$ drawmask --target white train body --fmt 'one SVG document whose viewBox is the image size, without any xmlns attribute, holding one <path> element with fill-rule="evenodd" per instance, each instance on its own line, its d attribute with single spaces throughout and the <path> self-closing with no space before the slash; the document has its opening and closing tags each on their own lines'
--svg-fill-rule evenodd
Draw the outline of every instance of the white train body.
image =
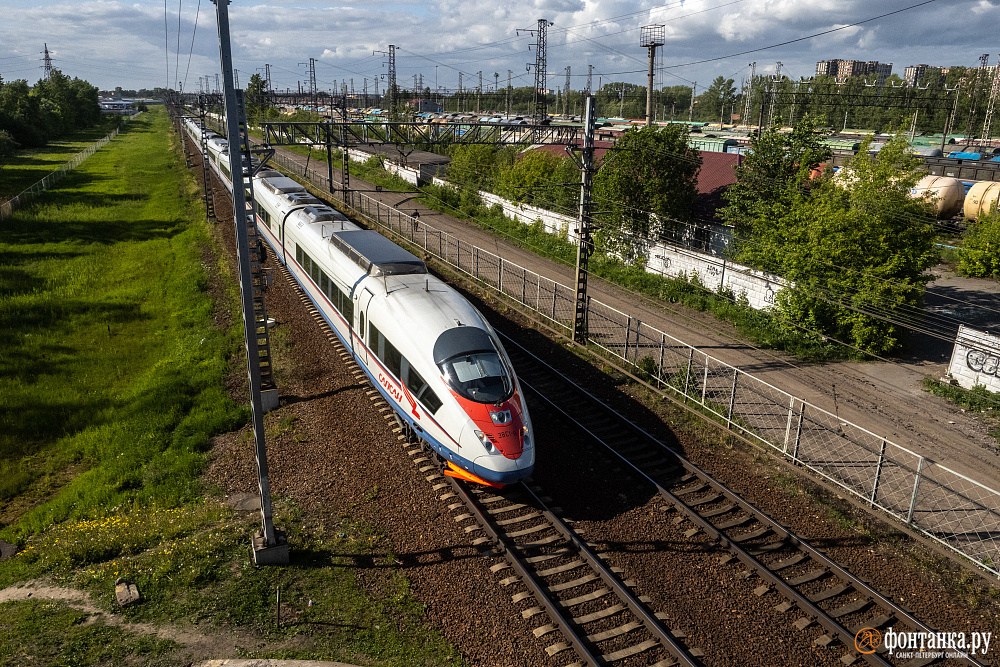
<svg viewBox="0 0 1000 667">
<path fill-rule="evenodd" d="M 308 193 L 304 187 L 274 171 L 262 171 L 253 178 L 254 209 L 259 230 L 378 389 L 400 417 L 450 465 L 469 473 L 454 475 L 497 486 L 516 482 L 531 474 L 534 464 L 534 444 L 530 418 L 512 366 L 494 330 L 480 313 L 450 286 L 428 273 L 422 260 L 375 232 L 361 228 Z M 209 139 L 210 161 L 222 179 L 229 180 L 218 166 L 223 160 L 228 167 L 228 149 Z M 202 129 L 192 121 L 185 126 L 195 138 Z"/>
</svg>

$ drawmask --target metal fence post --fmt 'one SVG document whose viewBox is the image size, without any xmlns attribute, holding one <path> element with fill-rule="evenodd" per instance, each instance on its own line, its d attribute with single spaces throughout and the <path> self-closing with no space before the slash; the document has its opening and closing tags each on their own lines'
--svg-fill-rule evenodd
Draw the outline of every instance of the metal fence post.
<svg viewBox="0 0 1000 667">
<path fill-rule="evenodd" d="M 707 354 L 705 354 L 705 364 L 703 378 L 703 383 L 701 401 L 702 406 L 704 406 L 706 402 L 707 391 L 708 377 L 709 367 L 708 369 L 709 362 L 709 358 Z"/>
<path fill-rule="evenodd" d="M 661 342 L 659 352 L 659 358 L 657 368 L 657 378 L 660 382 L 664 382 L 665 380 L 663 373 L 663 361 L 665 342 L 665 334 L 661 333 Z"/>
<path fill-rule="evenodd" d="M 882 439 L 879 459 L 877 465 L 871 493 L 869 500 L 869 505 L 874 506 L 881 475 L 887 444 L 886 440 Z"/>
<path fill-rule="evenodd" d="M 693 363 L 694 348 L 689 346 L 689 358 L 686 371 L 685 378 L 683 394 L 688 399 L 689 387 Z"/>
<path fill-rule="evenodd" d="M 919 485 L 924 464 L 925 459 L 922 455 L 919 460 L 918 467 L 914 483 L 911 501 L 907 516 L 906 522 L 909 526 L 912 524 L 913 516 L 915 509 Z"/>
<path fill-rule="evenodd" d="M 786 428 L 783 446 L 783 450 L 784 454 L 788 455 L 788 448 L 794 409 L 794 405 L 795 397 L 790 395 L 788 414 L 786 424 Z"/>
<path fill-rule="evenodd" d="M 739 373 L 738 369 L 734 368 L 733 379 L 731 389 L 731 393 L 728 410 L 727 419 L 728 427 L 732 429 L 732 417 L 734 409 L 735 399 L 735 395 Z"/>
<path fill-rule="evenodd" d="M 552 291 L 551 314 L 551 318 L 554 322 L 556 319 L 556 304 L 557 284 L 552 280 Z"/>
<path fill-rule="evenodd" d="M 526 306 L 526 269 L 522 268 L 522 281 L 521 300 L 521 304 Z"/>
<path fill-rule="evenodd" d="M 627 362 L 627 356 L 629 344 L 630 330 L 632 318 L 631 316 L 628 316 L 625 332 L 625 338 L 623 354 L 622 355 L 622 359 Z"/>
<path fill-rule="evenodd" d="M 798 457 L 801 439 L 802 428 L 806 404 L 803 402 L 800 406 L 799 418 L 797 426 L 793 452 L 792 457 L 793 462 L 799 463 Z"/>
<path fill-rule="evenodd" d="M 498 290 L 501 296 L 503 295 L 503 258 L 498 256 Z"/>
</svg>

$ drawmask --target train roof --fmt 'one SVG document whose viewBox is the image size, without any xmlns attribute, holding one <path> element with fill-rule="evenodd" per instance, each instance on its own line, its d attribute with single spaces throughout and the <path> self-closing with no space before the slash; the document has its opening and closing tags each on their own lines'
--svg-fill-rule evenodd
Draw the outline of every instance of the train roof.
<svg viewBox="0 0 1000 667">
<path fill-rule="evenodd" d="M 352 230 L 332 233 L 330 241 L 372 277 L 414 274 L 423 274 L 427 272 L 425 263 L 419 258 L 372 230 Z"/>
</svg>

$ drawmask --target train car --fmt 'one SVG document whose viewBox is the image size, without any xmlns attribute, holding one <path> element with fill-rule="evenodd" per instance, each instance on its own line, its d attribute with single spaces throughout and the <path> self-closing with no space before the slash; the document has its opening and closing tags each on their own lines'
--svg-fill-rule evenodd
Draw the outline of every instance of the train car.
<svg viewBox="0 0 1000 667">
<path fill-rule="evenodd" d="M 371 382 L 394 409 L 400 422 L 408 425 L 447 465 L 447 475 L 498 488 L 525 478 L 533 471 L 535 454 L 531 420 L 514 369 L 494 330 L 483 316 L 452 287 L 428 273 L 423 261 L 374 231 L 362 229 L 335 210 L 323 204 L 292 179 L 268 169 L 253 178 L 253 210 L 262 235 L 354 357 Z"/>
</svg>

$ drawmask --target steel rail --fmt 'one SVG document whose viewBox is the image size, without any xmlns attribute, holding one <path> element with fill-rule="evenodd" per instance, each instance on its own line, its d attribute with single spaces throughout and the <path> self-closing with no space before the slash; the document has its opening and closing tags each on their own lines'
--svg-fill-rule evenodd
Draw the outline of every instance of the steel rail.
<svg viewBox="0 0 1000 667">
<path fill-rule="evenodd" d="M 615 416 L 653 444 L 676 458 L 678 464 L 727 500 L 767 528 L 779 538 L 779 542 L 801 551 L 884 612 L 888 612 L 918 631 L 931 633 L 932 629 L 845 569 L 826 555 L 723 485 L 637 424 L 542 360 L 508 336 L 498 332 L 503 339 L 565 382 L 571 390 L 582 394 Z M 672 504 L 703 532 L 727 550 L 801 609 L 811 620 L 819 624 L 849 649 L 853 644 L 853 635 L 832 616 L 790 585 L 780 576 L 748 551 L 729 538 L 678 496 L 662 487 L 658 482 L 588 427 L 559 406 L 543 392 L 536 389 L 525 379 L 524 366 L 520 367 L 519 382 L 533 391 L 542 400 L 605 447 L 616 457 L 649 482 L 663 498 Z M 869 664 L 882 665 L 890 664 L 876 653 L 860 654 Z M 981 663 L 967 656 L 967 664 L 983 667 Z"/>
</svg>

